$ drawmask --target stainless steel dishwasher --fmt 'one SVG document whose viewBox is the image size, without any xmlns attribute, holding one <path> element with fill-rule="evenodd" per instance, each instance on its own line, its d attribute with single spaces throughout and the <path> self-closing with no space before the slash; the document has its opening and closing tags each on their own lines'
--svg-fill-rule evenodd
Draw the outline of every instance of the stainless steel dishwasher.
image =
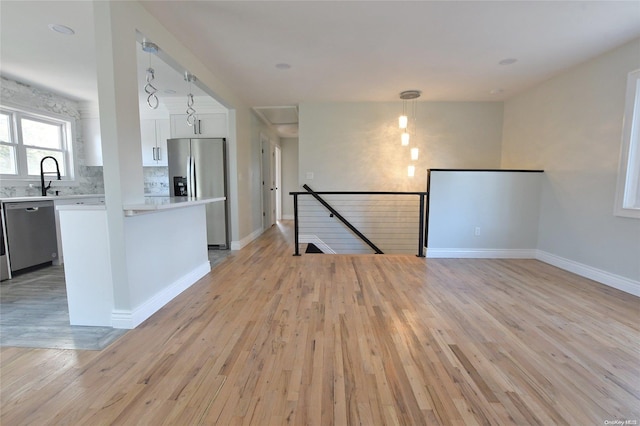
<svg viewBox="0 0 640 426">
<path fill-rule="evenodd" d="M 28 201 L 24 202 L 12 202 L 4 204 L 9 260 L 11 272 L 15 272 L 38 265 L 50 263 L 57 258 L 57 244 L 54 205 L 52 201 Z"/>
</svg>

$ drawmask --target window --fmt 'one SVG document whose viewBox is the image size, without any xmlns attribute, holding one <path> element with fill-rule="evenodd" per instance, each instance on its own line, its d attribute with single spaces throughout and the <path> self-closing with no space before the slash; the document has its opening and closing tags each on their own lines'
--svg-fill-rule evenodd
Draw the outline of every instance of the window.
<svg viewBox="0 0 640 426">
<path fill-rule="evenodd" d="M 3 179 L 14 180 L 33 180 L 40 177 L 40 166 L 42 159 L 48 156 L 55 158 L 58 164 L 62 180 L 73 180 L 73 172 L 71 132 L 73 120 L 34 114 L 22 110 L 0 107 L 0 173 Z M 43 171 L 49 174 L 56 172 L 55 161 L 48 160 L 43 163 Z"/>
</svg>

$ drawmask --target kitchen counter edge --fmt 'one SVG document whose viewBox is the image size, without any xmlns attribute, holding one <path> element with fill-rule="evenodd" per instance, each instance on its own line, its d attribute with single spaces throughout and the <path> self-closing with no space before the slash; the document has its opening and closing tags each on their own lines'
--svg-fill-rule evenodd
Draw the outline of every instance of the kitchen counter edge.
<svg viewBox="0 0 640 426">
<path fill-rule="evenodd" d="M 49 196 L 33 196 L 11 197 L 0 197 L 0 202 L 4 203 L 17 202 L 40 201 L 50 201 L 75 199 L 90 198 L 103 198 L 105 194 L 79 194 L 77 195 L 71 195 Z"/>
</svg>

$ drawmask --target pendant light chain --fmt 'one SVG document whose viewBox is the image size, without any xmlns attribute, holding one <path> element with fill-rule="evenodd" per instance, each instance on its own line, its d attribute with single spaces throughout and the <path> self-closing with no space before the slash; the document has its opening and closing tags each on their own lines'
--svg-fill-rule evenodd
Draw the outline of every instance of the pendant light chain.
<svg viewBox="0 0 640 426">
<path fill-rule="evenodd" d="M 189 84 L 189 93 L 187 96 L 187 107 L 186 112 L 187 116 L 186 121 L 189 126 L 194 126 L 197 120 L 196 111 L 193 107 L 194 103 L 194 98 L 192 92 L 192 82 L 195 81 L 195 76 L 187 72 L 185 74 L 185 79 Z"/>
<path fill-rule="evenodd" d="M 148 106 L 152 109 L 157 109 L 159 105 L 159 100 L 156 94 L 158 90 L 153 84 L 155 77 L 155 72 L 151 65 L 151 54 L 157 54 L 158 50 L 158 46 L 154 43 L 146 41 L 142 42 L 142 43 L 142 50 L 148 53 L 148 61 L 149 65 L 146 71 L 146 78 L 145 76 L 146 83 L 144 87 L 144 90 L 147 95 L 147 102 Z"/>
<path fill-rule="evenodd" d="M 144 91 L 148 95 L 147 99 L 147 103 L 149 107 L 153 109 L 157 109 L 159 105 L 159 100 L 155 93 L 157 92 L 157 89 L 152 83 L 155 78 L 154 72 L 153 68 L 149 67 L 146 72 L 146 84 L 144 87 Z"/>
</svg>

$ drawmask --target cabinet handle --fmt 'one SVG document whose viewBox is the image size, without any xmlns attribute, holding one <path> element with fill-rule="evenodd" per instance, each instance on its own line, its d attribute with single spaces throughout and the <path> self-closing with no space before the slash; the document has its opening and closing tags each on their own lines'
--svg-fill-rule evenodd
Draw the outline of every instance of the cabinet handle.
<svg viewBox="0 0 640 426">
<path fill-rule="evenodd" d="M 156 155 L 156 148 L 154 147 L 152 147 L 152 158 L 155 162 L 156 158 L 157 160 Z"/>
<path fill-rule="evenodd" d="M 159 162 L 162 158 L 161 157 L 161 148 L 159 147 L 155 148 L 157 149 L 157 159 Z"/>
</svg>

